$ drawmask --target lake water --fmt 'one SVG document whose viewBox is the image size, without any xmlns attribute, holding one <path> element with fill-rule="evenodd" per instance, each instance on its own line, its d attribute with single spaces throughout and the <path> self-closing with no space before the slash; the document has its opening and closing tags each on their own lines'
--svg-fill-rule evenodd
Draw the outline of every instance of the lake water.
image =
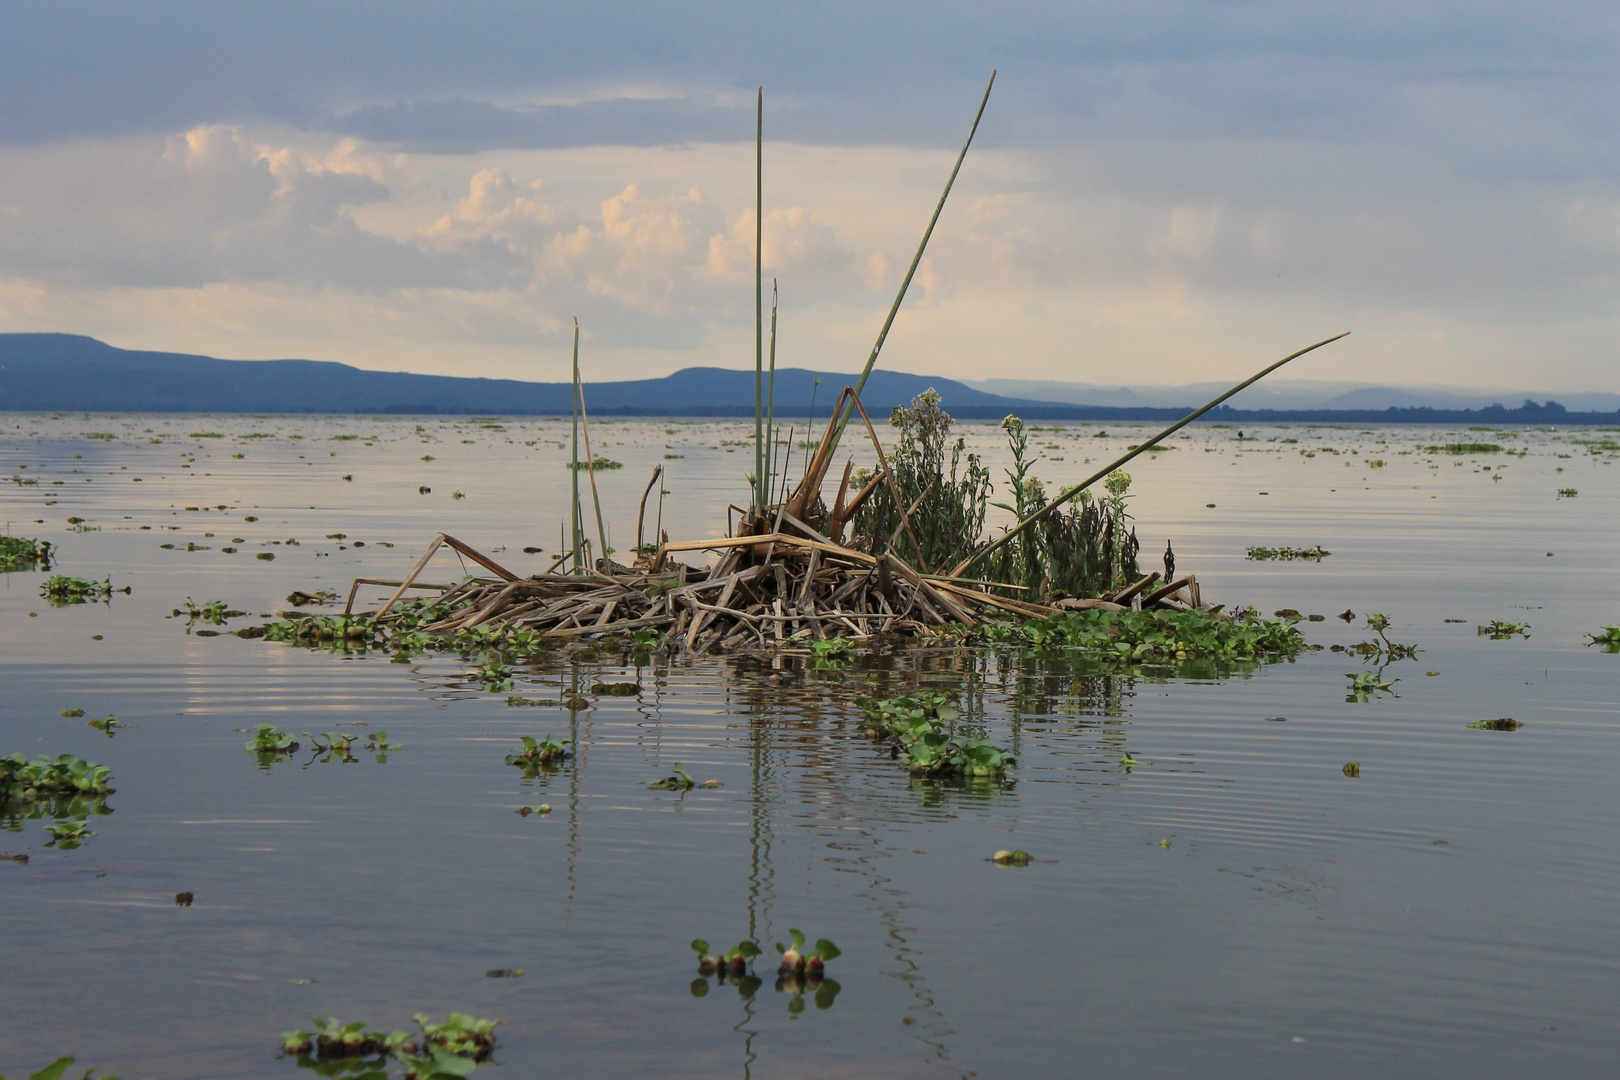
<svg viewBox="0 0 1620 1080">
<path fill-rule="evenodd" d="M 452 655 L 401 664 L 192 632 L 170 613 L 188 597 L 271 614 L 293 589 L 346 589 L 353 576 L 399 577 L 442 530 L 527 573 L 548 566 L 567 504 L 567 420 L 0 414 L 0 509 L 10 531 L 59 544 L 57 571 L 132 587 L 102 603 L 53 608 L 39 598 L 40 572 L 0 574 L 0 753 L 74 754 L 111 766 L 117 792 L 80 849 L 44 848 L 46 820 L 15 820 L 0 845 L 31 862 L 0 861 L 0 1074 L 21 1075 L 64 1053 L 128 1079 L 303 1076 L 278 1036 L 322 1015 L 403 1029 L 417 1011 L 501 1018 L 496 1058 L 512 1075 L 616 1077 L 1613 1077 L 1620 1065 L 1620 785 L 1615 782 L 1620 659 L 1585 638 L 1620 617 L 1613 434 L 1577 429 L 1499 432 L 1373 428 L 1190 429 L 1171 451 L 1131 463 L 1145 569 L 1169 540 L 1210 601 L 1327 615 L 1300 628 L 1322 647 L 1367 641 L 1366 612 L 1388 614 L 1391 639 L 1421 648 L 1378 701 L 1346 701 L 1347 676 L 1366 664 L 1329 648 L 1229 679 L 1117 676 L 1073 655 L 1019 657 L 956 649 L 877 651 L 838 671 L 756 656 L 580 663 L 563 653 L 520 673 L 515 693 L 551 701 L 599 681 L 641 681 L 637 696 L 593 698 L 589 709 L 512 708 Z M 616 545 L 628 547 L 651 468 L 669 466 L 661 524 L 676 538 L 721 535 L 752 460 L 743 423 L 593 423 L 593 449 L 625 465 L 598 477 Z M 1007 784 L 962 788 L 917 782 L 860 736 L 855 696 L 961 690 L 969 716 L 1020 756 Z M 700 997 L 690 939 L 784 941 L 791 926 L 838 942 L 829 1007 L 764 981 L 751 998 L 711 979 Z M 258 764 L 242 743 L 258 722 L 290 731 L 385 731 L 404 747 L 380 762 Z M 1038 430 L 1048 483 L 1072 482 L 1147 433 L 1133 425 Z M 574 737 L 578 755 L 538 780 L 502 763 L 520 735 Z M 1251 544 L 1327 547 L 1321 563 L 1247 561 Z M 650 790 L 677 762 L 719 790 Z M 999 470 L 1006 456 L 995 426 L 962 428 Z M 1451 456 L 1425 445 L 1487 440 L 1512 452 Z M 1475 631 L 1491 619 L 1529 624 L 1529 635 L 1496 641 Z M 987 861 L 998 848 L 1025 848 L 1037 861 L 1020 869 Z M 446 554 L 425 578 L 455 581 L 464 571 Z M 86 722 L 111 713 L 130 725 L 110 738 Z M 1500 716 L 1524 724 L 1511 733 L 1467 727 Z"/>
</svg>

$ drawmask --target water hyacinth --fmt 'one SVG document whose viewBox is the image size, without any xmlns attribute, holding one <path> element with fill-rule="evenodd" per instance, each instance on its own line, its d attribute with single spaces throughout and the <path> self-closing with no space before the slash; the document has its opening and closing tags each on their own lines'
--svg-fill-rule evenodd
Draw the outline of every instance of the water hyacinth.
<svg viewBox="0 0 1620 1080">
<path fill-rule="evenodd" d="M 1047 648 L 1074 648 L 1114 661 L 1135 663 L 1210 659 L 1220 661 L 1259 661 L 1288 659 L 1309 648 L 1294 624 L 1298 619 L 1266 620 L 1246 611 L 1233 617 L 1210 611 L 1115 611 L 1094 609 L 1062 612 L 1042 619 L 982 626 L 980 633 L 988 640 L 1026 643 Z"/>
</svg>

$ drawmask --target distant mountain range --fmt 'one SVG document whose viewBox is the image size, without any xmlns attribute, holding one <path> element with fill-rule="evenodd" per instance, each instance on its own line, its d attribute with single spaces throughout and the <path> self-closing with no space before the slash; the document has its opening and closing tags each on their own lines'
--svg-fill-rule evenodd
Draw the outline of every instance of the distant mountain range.
<svg viewBox="0 0 1620 1080">
<path fill-rule="evenodd" d="M 1266 379 L 1231 399 L 1231 408 L 1243 410 L 1377 410 L 1419 408 L 1446 410 L 1484 409 L 1494 404 L 1546 399 L 1545 391 L 1498 388 L 1466 389 L 1433 385 L 1397 386 L 1363 383 L 1284 379 Z M 1202 403 L 1218 395 L 1231 384 L 1209 382 L 1178 385 L 1101 385 L 1087 383 L 1006 379 L 964 380 L 969 386 L 990 394 L 1043 401 L 1129 408 L 1146 407 L 1175 407 L 1188 402 Z M 1560 404 L 1573 411 L 1604 412 L 1620 411 L 1620 393 L 1580 392 L 1555 395 Z"/>
<path fill-rule="evenodd" d="M 571 412 L 572 385 L 369 371 L 338 363 L 296 359 L 241 361 L 186 354 L 124 350 L 80 334 L 0 334 L 0 411 L 188 412 L 557 415 Z M 1361 385 L 1288 381 L 1253 387 L 1238 398 L 1247 408 L 1220 407 L 1206 419 L 1227 422 L 1620 423 L 1620 394 L 1565 395 L 1585 408 L 1578 412 L 1551 401 L 1504 408 L 1499 397 L 1443 388 L 1402 389 Z M 1014 412 L 1028 420 L 1174 420 L 1226 388 L 1214 383 L 1174 387 L 1095 387 L 1084 384 L 991 379 L 973 383 L 880 370 L 872 374 L 861 396 L 868 412 L 879 422 L 930 387 L 940 392 L 946 410 L 963 419 L 995 419 Z M 698 416 L 753 416 L 755 391 L 753 371 L 688 367 L 663 378 L 587 384 L 587 407 L 597 415 Z M 823 415 L 853 374 L 794 369 L 776 372 L 776 411 L 779 416 L 805 416 L 813 402 Z"/>
</svg>

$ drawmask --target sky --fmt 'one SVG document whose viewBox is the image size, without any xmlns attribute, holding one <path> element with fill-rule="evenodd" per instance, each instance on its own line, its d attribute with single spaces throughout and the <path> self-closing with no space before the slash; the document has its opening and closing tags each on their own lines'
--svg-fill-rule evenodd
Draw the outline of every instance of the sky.
<svg viewBox="0 0 1620 1080">
<path fill-rule="evenodd" d="M 1344 329 L 1353 335 L 1294 364 L 1292 378 L 1620 392 L 1620 112 L 1620 7 L 1611 3 L 1353 2 L 882 3 L 353 3 L 317 2 L 0 4 L 0 330 L 87 333 L 117 346 L 246 358 L 307 357 L 390 371 L 565 380 L 576 316 L 587 379 L 653 377 L 688 366 L 753 366 L 754 94 L 764 85 L 765 284 L 780 283 L 779 364 L 853 373 L 864 363 L 994 69 L 999 73 L 975 141 L 882 355 L 887 368 L 960 379 L 1017 378 L 1133 385 L 1231 379 Z"/>
</svg>

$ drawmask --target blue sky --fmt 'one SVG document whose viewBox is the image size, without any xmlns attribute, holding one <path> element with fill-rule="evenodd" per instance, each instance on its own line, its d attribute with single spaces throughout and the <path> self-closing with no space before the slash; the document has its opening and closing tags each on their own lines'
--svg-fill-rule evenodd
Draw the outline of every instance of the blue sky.
<svg viewBox="0 0 1620 1080">
<path fill-rule="evenodd" d="M 571 317 L 580 316 L 596 378 L 646 376 L 696 364 L 752 364 L 752 91 L 766 85 L 766 272 L 781 279 L 783 362 L 846 371 L 862 362 L 993 66 L 1001 73 L 973 151 L 885 356 L 891 367 L 955 376 L 1145 383 L 1236 377 L 1270 358 L 1346 328 L 1356 332 L 1295 377 L 1619 391 L 1620 191 L 1615 109 L 1620 8 L 1595 4 L 1415 3 L 852 4 L 10 4 L 0 10 L 0 330 L 84 331 L 121 345 L 240 357 L 305 356 L 391 369 L 555 379 L 565 368 Z"/>
</svg>

